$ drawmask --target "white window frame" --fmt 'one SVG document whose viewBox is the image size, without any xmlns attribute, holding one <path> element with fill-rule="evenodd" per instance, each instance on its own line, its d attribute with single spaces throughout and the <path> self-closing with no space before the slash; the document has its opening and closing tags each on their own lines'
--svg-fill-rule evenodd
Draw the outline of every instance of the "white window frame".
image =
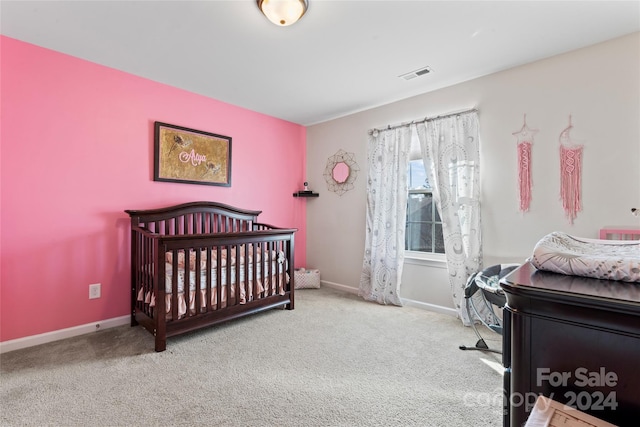
<svg viewBox="0 0 640 427">
<path fill-rule="evenodd" d="M 415 264 L 439 267 L 444 267 L 446 263 L 446 255 L 443 253 L 428 252 L 407 250 L 405 248 L 405 257 L 410 263 Z M 408 189 L 408 199 L 407 204 L 411 193 L 427 193 L 431 194 L 433 191 L 429 188 L 423 188 L 419 189 Z M 433 209 L 437 209 L 434 203 L 433 205 Z M 414 158 L 412 156 L 411 160 L 419 160 Z M 408 213 L 407 211 L 407 221 L 408 219 Z M 405 243 L 407 238 L 405 235 Z"/>
</svg>

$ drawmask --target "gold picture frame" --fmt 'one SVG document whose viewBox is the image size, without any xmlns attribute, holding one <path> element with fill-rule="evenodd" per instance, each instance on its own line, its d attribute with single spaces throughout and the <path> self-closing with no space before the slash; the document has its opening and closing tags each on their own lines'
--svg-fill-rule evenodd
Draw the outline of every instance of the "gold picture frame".
<svg viewBox="0 0 640 427">
<path fill-rule="evenodd" d="M 232 138 L 230 137 L 169 124 L 156 121 L 154 127 L 154 164 L 154 181 L 159 181 L 231 187 L 231 148 Z"/>
</svg>

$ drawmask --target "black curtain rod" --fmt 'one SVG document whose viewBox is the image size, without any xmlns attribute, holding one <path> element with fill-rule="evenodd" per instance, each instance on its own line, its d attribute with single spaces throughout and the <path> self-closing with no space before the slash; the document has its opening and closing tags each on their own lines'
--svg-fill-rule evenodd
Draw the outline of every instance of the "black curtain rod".
<svg viewBox="0 0 640 427">
<path fill-rule="evenodd" d="M 368 131 L 368 133 L 371 134 L 376 131 L 389 130 L 409 126 L 413 124 L 422 123 L 438 119 L 450 117 L 473 112 L 477 112 L 476 107 L 471 109 L 463 110 L 461 111 L 448 113 L 443 115 L 439 115 L 434 117 L 426 117 L 421 120 L 415 120 L 410 122 L 402 123 L 394 125 L 388 125 L 386 128 L 380 129 L 375 128 Z"/>
</svg>

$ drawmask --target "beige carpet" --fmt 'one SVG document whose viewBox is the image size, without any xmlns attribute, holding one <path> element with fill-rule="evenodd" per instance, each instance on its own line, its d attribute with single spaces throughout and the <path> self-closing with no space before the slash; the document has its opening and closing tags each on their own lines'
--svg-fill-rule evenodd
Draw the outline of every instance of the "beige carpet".
<svg viewBox="0 0 640 427">
<path fill-rule="evenodd" d="M 460 344 L 473 345 L 477 338 L 455 318 L 410 307 L 380 306 L 353 295 L 323 288 L 296 291 L 296 310 L 273 310 L 168 340 L 167 351 L 154 353 L 152 336 L 140 327 L 119 327 L 65 340 L 3 354 L 0 360 L 0 423 L 4 426 L 190 426 L 199 424 L 213 426 L 502 426 L 502 377 L 491 365 L 500 365 L 499 354 L 458 350 Z M 490 347 L 499 349 L 501 337 L 485 329 L 484 334 Z"/>
</svg>

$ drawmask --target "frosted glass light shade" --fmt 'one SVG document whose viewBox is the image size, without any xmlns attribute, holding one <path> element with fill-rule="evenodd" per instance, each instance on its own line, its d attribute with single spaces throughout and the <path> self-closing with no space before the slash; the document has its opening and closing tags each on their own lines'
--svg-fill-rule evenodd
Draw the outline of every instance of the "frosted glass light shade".
<svg viewBox="0 0 640 427">
<path fill-rule="evenodd" d="M 303 16 L 307 9 L 308 5 L 307 0 L 257 0 L 258 6 L 265 16 L 273 23 L 279 26 L 288 26 L 298 21 Z"/>
</svg>

